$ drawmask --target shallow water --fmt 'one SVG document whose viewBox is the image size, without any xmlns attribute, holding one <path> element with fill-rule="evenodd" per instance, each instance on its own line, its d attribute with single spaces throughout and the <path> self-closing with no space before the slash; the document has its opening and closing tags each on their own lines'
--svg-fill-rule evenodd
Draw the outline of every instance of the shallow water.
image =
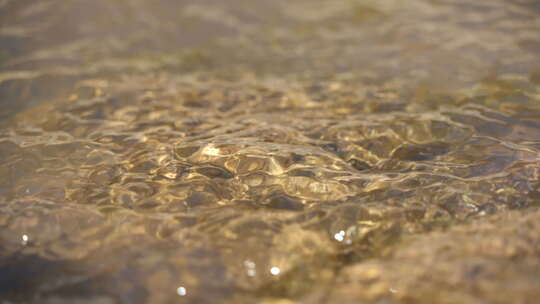
<svg viewBox="0 0 540 304">
<path fill-rule="evenodd" d="M 460 0 L 366 1 L 159 1 L 39 1 L 2 0 L 0 8 L 0 303 L 517 303 L 533 303 L 540 295 L 540 210 L 540 6 L 537 1 L 487 1 L 480 3 Z"/>
</svg>

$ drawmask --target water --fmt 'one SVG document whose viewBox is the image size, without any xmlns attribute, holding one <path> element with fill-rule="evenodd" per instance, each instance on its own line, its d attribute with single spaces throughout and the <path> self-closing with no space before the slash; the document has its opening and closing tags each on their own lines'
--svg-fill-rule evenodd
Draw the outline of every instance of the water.
<svg viewBox="0 0 540 304">
<path fill-rule="evenodd" d="M 0 5 L 0 303 L 500 303 L 533 303 L 540 295 L 540 226 L 540 51 L 540 7 L 537 1 L 380 1 L 185 1 L 41 1 L 37 3 L 5 0 Z"/>
</svg>

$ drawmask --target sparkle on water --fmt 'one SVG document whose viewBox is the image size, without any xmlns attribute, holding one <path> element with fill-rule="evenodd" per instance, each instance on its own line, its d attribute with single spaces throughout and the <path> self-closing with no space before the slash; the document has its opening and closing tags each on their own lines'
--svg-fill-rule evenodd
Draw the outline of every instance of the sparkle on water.
<svg viewBox="0 0 540 304">
<path fill-rule="evenodd" d="M 342 230 L 334 235 L 334 239 L 340 242 L 342 242 L 345 238 L 345 231 Z"/>
<path fill-rule="evenodd" d="M 274 267 L 276 266 L 272 267 L 270 270 L 270 273 L 274 276 L 275 276 L 279 275 L 281 271 L 279 267 Z"/>
<path fill-rule="evenodd" d="M 185 296 L 187 295 L 187 291 L 185 287 L 181 286 L 177 288 L 177 294 L 180 296 Z"/>
</svg>

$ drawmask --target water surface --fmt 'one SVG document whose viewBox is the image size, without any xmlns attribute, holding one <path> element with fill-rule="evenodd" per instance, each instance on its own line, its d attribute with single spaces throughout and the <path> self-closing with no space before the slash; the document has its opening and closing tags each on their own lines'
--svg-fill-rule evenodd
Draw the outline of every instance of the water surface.
<svg viewBox="0 0 540 304">
<path fill-rule="evenodd" d="M 537 1 L 414 0 L 410 1 L 160 1 L 0 0 L 0 303 L 444 303 L 534 303 L 540 295 L 540 210 L 540 7 Z"/>
</svg>

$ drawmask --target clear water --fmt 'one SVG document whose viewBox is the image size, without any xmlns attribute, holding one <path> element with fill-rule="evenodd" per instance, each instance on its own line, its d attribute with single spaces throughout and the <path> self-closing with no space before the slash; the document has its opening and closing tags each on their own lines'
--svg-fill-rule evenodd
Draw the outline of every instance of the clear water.
<svg viewBox="0 0 540 304">
<path fill-rule="evenodd" d="M 414 0 L 410 1 L 161 1 L 3 0 L 0 9 L 0 303 L 492 303 L 533 303 L 540 295 L 540 211 L 536 210 L 540 199 L 540 6 L 537 1 Z"/>
</svg>

